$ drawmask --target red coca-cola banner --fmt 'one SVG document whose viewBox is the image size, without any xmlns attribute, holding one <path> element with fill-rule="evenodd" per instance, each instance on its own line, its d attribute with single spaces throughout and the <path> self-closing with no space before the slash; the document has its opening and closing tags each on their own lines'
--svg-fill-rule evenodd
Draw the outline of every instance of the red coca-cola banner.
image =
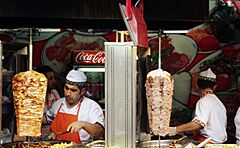
<svg viewBox="0 0 240 148">
<path fill-rule="evenodd" d="M 93 65 L 94 64 L 104 64 L 105 62 L 105 53 L 103 51 L 81 50 L 74 50 L 73 53 L 73 63 L 74 65 L 89 64 Z"/>
</svg>

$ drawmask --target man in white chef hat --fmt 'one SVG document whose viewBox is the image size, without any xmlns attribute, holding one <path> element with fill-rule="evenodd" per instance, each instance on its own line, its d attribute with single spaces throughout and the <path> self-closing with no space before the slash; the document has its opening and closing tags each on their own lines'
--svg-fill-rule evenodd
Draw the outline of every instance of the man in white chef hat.
<svg viewBox="0 0 240 148">
<path fill-rule="evenodd" d="M 54 137 L 52 138 L 59 140 L 68 140 L 77 143 L 88 142 L 91 136 L 98 137 L 102 137 L 104 134 L 104 117 L 103 112 L 100 106 L 94 101 L 84 96 L 86 92 L 86 81 L 87 79 L 85 75 L 82 71 L 73 69 L 67 74 L 66 78 L 66 82 L 64 88 L 64 98 L 58 99 L 46 113 L 44 122 L 51 123 L 51 131 L 54 133 L 64 131 L 68 131 L 68 132 Z"/>
<path fill-rule="evenodd" d="M 210 143 L 222 143 L 226 141 L 227 139 L 226 126 L 227 128 L 227 121 L 226 108 L 214 93 L 214 90 L 216 86 L 216 76 L 212 71 L 210 68 L 208 70 L 204 71 L 201 72 L 197 82 L 198 87 L 199 87 L 200 98 L 196 105 L 194 118 L 193 118 L 191 122 L 174 127 L 170 127 L 168 131 L 170 136 L 176 135 L 178 133 L 193 131 L 194 131 L 194 134 L 193 139 L 198 141 L 202 141 L 208 138 L 211 139 Z"/>
</svg>

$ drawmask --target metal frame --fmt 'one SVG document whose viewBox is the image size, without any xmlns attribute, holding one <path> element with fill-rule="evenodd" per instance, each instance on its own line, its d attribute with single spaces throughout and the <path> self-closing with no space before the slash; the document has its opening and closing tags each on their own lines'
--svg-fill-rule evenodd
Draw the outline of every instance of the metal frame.
<svg viewBox="0 0 240 148">
<path fill-rule="evenodd" d="M 0 41 L 0 59 L 1 57 L 0 62 L 0 130 L 3 131 L 1 130 L 2 128 L 2 61 L 3 49 L 3 45 L 1 39 Z M 0 136 L 1 144 L 2 142 L 1 138 L 2 140 L 2 132 L 1 131 Z"/>
</svg>

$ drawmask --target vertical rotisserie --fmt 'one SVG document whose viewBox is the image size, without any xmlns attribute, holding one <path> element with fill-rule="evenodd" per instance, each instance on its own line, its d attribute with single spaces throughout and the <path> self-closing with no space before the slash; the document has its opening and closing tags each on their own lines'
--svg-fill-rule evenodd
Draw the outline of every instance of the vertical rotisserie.
<svg viewBox="0 0 240 148">
<path fill-rule="evenodd" d="M 37 137 L 41 135 L 41 126 L 44 108 L 44 105 L 47 87 L 47 80 L 45 76 L 44 75 L 32 70 L 24 72 L 21 72 L 15 75 L 12 79 L 12 85 L 14 100 L 14 104 L 16 117 L 17 131 L 17 135 L 20 137 L 26 136 Z"/>
<path fill-rule="evenodd" d="M 168 72 L 162 70 L 162 69 L 158 69 L 152 71 L 147 74 L 146 87 L 147 104 L 148 116 L 150 132 L 155 135 L 158 135 L 163 136 L 167 134 L 167 129 L 169 126 L 170 122 L 170 118 L 172 107 L 172 100 L 174 84 L 174 81 L 172 77 Z"/>
</svg>

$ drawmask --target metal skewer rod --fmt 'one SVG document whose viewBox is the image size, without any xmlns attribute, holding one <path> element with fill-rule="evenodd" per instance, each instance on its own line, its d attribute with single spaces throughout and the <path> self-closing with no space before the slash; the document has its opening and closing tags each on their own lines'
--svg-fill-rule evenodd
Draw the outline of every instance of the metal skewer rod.
<svg viewBox="0 0 240 148">
<path fill-rule="evenodd" d="M 3 134 L 2 129 L 2 61 L 3 49 L 3 45 L 1 39 L 0 42 L 0 59 L 1 57 L 0 62 L 0 139 L 2 143 L 2 138 Z"/>
<path fill-rule="evenodd" d="M 159 41 L 159 53 L 158 64 L 158 68 L 161 69 L 161 41 L 162 31 L 160 28 L 158 33 Z"/>
<path fill-rule="evenodd" d="M 159 134 L 159 148 L 161 148 L 161 138 Z"/>
<path fill-rule="evenodd" d="M 29 70 L 32 70 L 32 65 L 33 61 L 32 56 L 33 58 L 33 48 L 32 35 L 32 28 L 30 28 L 29 31 Z"/>
<path fill-rule="evenodd" d="M 162 31 L 160 28 L 158 33 L 159 41 L 159 53 L 158 64 L 158 68 L 161 69 L 161 41 Z M 161 138 L 159 134 L 159 148 L 161 148 Z"/>
<path fill-rule="evenodd" d="M 27 136 L 28 144 L 28 148 L 30 148 L 30 138 L 31 137 Z"/>
</svg>

